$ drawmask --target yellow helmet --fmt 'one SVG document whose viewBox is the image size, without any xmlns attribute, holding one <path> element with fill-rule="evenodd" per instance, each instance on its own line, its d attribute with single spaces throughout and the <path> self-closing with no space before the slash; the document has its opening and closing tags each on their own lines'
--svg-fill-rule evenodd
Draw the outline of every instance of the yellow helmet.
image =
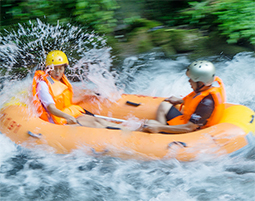
<svg viewBox="0 0 255 201">
<path fill-rule="evenodd" d="M 59 50 L 54 50 L 50 52 L 49 52 L 46 58 L 46 67 L 53 64 L 54 66 L 57 65 L 61 65 L 65 64 L 69 65 L 69 62 L 67 57 L 65 53 Z"/>
</svg>

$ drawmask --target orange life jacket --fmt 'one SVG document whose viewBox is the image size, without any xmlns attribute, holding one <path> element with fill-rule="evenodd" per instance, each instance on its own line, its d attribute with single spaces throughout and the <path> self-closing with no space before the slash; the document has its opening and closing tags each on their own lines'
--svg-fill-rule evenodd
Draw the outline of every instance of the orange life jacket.
<svg viewBox="0 0 255 201">
<path fill-rule="evenodd" d="M 49 92 L 53 99 L 55 103 L 56 108 L 76 118 L 79 116 L 81 116 L 84 111 L 80 106 L 72 104 L 73 91 L 72 86 L 64 74 L 61 80 L 61 81 L 56 80 L 47 74 L 43 71 L 38 70 L 37 72 L 36 70 L 33 80 L 32 88 L 33 96 L 33 102 L 37 108 L 37 110 L 40 114 L 40 118 L 46 121 L 50 121 L 51 118 L 56 124 L 66 124 L 66 120 L 63 118 L 58 117 L 53 115 L 48 112 L 47 112 L 46 108 L 42 105 L 38 97 L 38 93 L 36 89 L 37 87 L 38 81 L 45 81 L 49 88 Z"/>
<path fill-rule="evenodd" d="M 189 94 L 183 98 L 184 103 L 183 104 L 184 108 L 183 111 L 183 115 L 181 115 L 167 122 L 170 125 L 175 125 L 184 124 L 188 123 L 188 122 L 191 117 L 191 116 L 195 111 L 198 105 L 202 100 L 204 98 L 210 94 L 211 94 L 214 101 L 214 109 L 206 124 L 200 128 L 204 128 L 217 124 L 220 120 L 223 114 L 225 106 L 224 104 L 226 100 L 225 91 L 224 85 L 222 81 L 219 77 L 215 77 L 215 78 L 214 82 L 211 87 L 206 90 L 197 93 L 193 91 Z M 214 83 L 217 82 L 219 86 L 214 86 L 213 87 Z"/>
</svg>

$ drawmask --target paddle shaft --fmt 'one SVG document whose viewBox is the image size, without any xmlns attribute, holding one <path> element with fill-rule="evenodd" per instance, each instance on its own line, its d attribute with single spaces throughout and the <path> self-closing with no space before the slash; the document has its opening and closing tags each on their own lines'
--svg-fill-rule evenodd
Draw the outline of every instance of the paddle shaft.
<svg viewBox="0 0 255 201">
<path fill-rule="evenodd" d="M 127 120 L 120 119 L 116 118 L 103 116 L 99 115 L 96 115 L 83 108 L 86 113 L 86 114 L 96 116 L 94 117 L 101 118 L 107 120 L 114 121 L 120 123 L 126 122 Z M 129 101 L 127 101 L 126 104 L 132 105 L 137 107 L 138 106 L 142 104 L 140 103 L 136 103 Z"/>
<path fill-rule="evenodd" d="M 94 114 L 87 110 L 83 108 L 86 114 L 89 115 L 96 116 L 94 117 L 101 118 L 107 120 L 114 121 L 120 123 L 126 122 L 126 120 L 114 118 L 112 117 L 103 116 Z"/>
<path fill-rule="evenodd" d="M 107 120 L 113 121 L 121 123 L 126 122 L 126 120 L 116 118 L 103 116 L 99 115 L 94 115 L 95 117 L 100 118 Z"/>
</svg>

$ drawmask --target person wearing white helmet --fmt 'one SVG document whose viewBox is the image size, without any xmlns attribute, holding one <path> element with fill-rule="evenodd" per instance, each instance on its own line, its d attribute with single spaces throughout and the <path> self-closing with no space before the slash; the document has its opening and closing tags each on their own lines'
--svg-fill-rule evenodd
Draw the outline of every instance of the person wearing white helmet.
<svg viewBox="0 0 255 201">
<path fill-rule="evenodd" d="M 217 124 L 222 116 L 225 107 L 224 103 L 226 99 L 224 85 L 222 81 L 219 77 L 215 76 L 215 67 L 211 62 L 207 61 L 195 61 L 189 65 L 187 69 L 186 74 L 189 78 L 189 82 L 193 91 L 182 99 L 172 96 L 164 100 L 160 105 L 158 109 L 157 114 L 156 120 L 149 120 L 144 124 L 143 131 L 154 133 L 162 132 L 165 133 L 185 133 L 194 131 L 198 129 L 205 128 Z"/>
<path fill-rule="evenodd" d="M 33 89 L 33 102 L 36 107 L 41 119 L 53 123 L 62 125 L 67 124 L 78 124 L 82 126 L 102 128 L 123 129 L 127 129 L 122 126 L 96 117 L 91 115 L 85 115 L 86 111 L 78 105 L 75 104 L 80 100 L 75 101 L 73 95 L 73 90 L 72 86 L 66 77 L 64 73 L 66 68 L 69 64 L 68 59 L 65 53 L 58 50 L 53 51 L 49 52 L 46 58 L 46 70 L 44 71 L 37 70 L 34 75 L 32 91 Z"/>
</svg>

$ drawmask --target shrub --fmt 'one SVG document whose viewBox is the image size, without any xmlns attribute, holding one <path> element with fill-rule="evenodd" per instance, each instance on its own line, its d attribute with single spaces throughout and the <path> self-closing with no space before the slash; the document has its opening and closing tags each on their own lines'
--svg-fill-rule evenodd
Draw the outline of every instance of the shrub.
<svg viewBox="0 0 255 201">
<path fill-rule="evenodd" d="M 218 32 L 222 35 L 226 37 L 228 43 L 236 43 L 241 40 L 244 40 L 254 45 L 255 43 L 255 14 L 254 10 L 255 8 L 255 4 L 254 0 L 241 0 L 243 1 L 235 0 L 208 0 L 200 2 L 189 2 L 191 8 L 183 11 L 182 14 L 186 20 L 186 22 L 194 26 L 200 27 L 205 26 L 211 28 L 211 29 L 215 27 Z"/>
</svg>

